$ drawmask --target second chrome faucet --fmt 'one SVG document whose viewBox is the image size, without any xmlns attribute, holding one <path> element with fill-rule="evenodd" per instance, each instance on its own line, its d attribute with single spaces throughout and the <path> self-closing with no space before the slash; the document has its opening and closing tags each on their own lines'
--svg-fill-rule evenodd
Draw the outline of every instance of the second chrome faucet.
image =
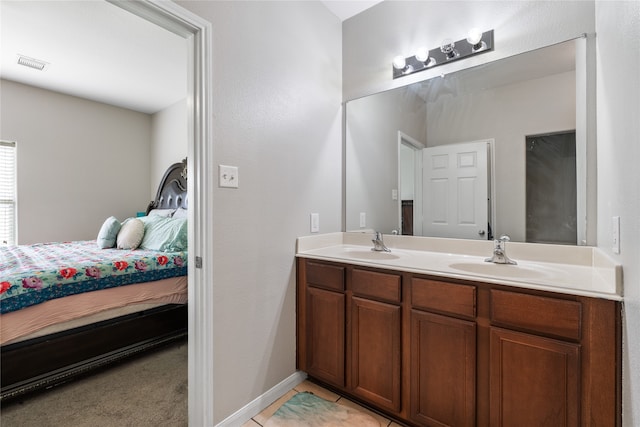
<svg viewBox="0 0 640 427">
<path fill-rule="evenodd" d="M 374 247 L 370 250 L 374 251 L 381 252 L 391 252 L 391 250 L 385 246 L 383 239 L 383 234 L 380 232 L 376 232 L 374 233 L 374 237 L 372 240 Z"/>
</svg>

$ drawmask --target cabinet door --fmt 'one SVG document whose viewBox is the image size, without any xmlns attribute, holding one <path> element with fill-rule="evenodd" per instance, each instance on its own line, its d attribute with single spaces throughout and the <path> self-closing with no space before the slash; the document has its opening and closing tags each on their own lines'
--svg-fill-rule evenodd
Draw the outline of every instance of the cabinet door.
<svg viewBox="0 0 640 427">
<path fill-rule="evenodd" d="M 312 287 L 307 287 L 307 320 L 306 324 L 307 360 L 307 368 L 308 374 L 319 379 L 338 386 L 343 387 L 345 383 L 344 369 L 345 365 L 345 295 L 342 293 L 329 291 Z"/>
<path fill-rule="evenodd" d="M 353 393 L 384 409 L 400 411 L 401 367 L 401 310 L 400 306 L 354 297 L 351 304 L 351 341 L 350 388 Z"/>
<path fill-rule="evenodd" d="M 579 401 L 580 345 L 497 328 L 491 328 L 490 339 L 490 417 L 492 426 L 546 426 L 555 427 L 579 425 Z"/>
<path fill-rule="evenodd" d="M 476 323 L 439 315 L 413 310 L 411 316 L 411 376 L 410 415 L 413 421 L 425 425 L 452 426 L 475 426 L 476 390 Z"/>
</svg>

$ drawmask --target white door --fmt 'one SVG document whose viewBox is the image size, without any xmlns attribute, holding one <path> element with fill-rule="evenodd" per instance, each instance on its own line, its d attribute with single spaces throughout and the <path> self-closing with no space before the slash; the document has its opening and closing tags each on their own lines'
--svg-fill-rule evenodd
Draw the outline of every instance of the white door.
<svg viewBox="0 0 640 427">
<path fill-rule="evenodd" d="M 488 141 L 444 145 L 423 149 L 423 211 L 424 217 L 423 230 L 425 236 L 458 238 L 486 240 L 488 232 L 489 205 L 488 200 L 489 187 L 488 158 Z"/>
</svg>

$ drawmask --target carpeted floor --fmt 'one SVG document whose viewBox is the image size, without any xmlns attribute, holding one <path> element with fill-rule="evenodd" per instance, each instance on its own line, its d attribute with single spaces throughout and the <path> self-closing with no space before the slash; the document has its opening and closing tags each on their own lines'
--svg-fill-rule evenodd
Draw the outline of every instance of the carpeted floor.
<svg viewBox="0 0 640 427">
<path fill-rule="evenodd" d="M 86 378 L 62 386 L 3 406 L 0 413 L 0 426 L 5 427 L 85 427 L 164 426 L 179 427 L 188 425 L 187 376 L 187 342 L 183 341 L 126 362 Z"/>
</svg>

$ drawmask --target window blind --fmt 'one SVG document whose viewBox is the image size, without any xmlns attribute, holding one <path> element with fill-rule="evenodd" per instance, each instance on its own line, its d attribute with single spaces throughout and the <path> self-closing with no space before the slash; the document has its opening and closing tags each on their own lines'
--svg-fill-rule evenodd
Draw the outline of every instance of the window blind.
<svg viewBox="0 0 640 427">
<path fill-rule="evenodd" d="M 0 141 L 0 245 L 12 245 L 16 244 L 16 178 L 16 142 Z"/>
</svg>

